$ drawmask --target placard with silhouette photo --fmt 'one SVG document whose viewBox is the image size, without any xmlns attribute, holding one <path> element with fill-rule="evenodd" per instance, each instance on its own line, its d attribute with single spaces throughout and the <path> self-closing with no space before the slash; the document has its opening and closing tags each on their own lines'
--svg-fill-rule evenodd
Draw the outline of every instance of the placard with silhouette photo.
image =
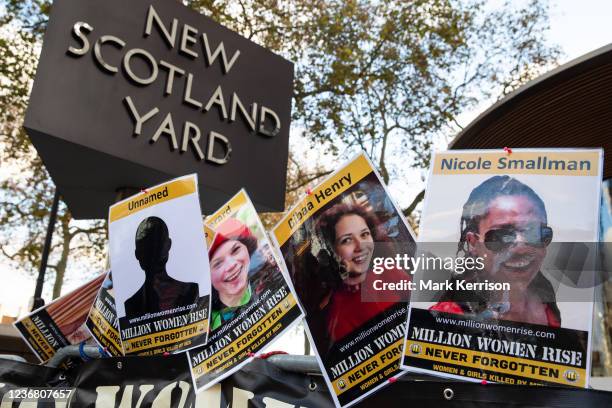
<svg viewBox="0 0 612 408">
<path fill-rule="evenodd" d="M 257 212 L 245 190 L 241 190 L 234 197 L 206 219 L 205 228 L 208 243 L 212 285 L 211 330 L 208 344 L 188 351 L 188 359 L 195 388 L 199 390 L 208 388 L 240 369 L 268 345 L 293 326 L 303 315 L 281 269 L 282 263 L 278 262 Z"/>
<path fill-rule="evenodd" d="M 119 324 L 119 332 L 125 354 L 149 355 L 183 351 L 205 343 L 207 339 L 210 309 L 210 273 L 197 188 L 197 176 L 191 175 L 178 178 L 143 191 L 110 207 L 109 216 L 109 232 L 110 260 L 114 286 L 116 311 Z"/>
<path fill-rule="evenodd" d="M 274 235 L 299 301 L 304 309 L 307 332 L 336 406 L 346 407 L 356 403 L 389 383 L 403 373 L 400 365 L 409 290 L 383 290 L 384 284 L 402 285 L 411 280 L 410 271 L 397 268 L 380 269 L 381 261 L 411 255 L 415 241 L 412 232 L 372 164 L 365 155 L 361 154 L 339 169 L 314 188 L 281 219 L 274 229 Z"/>
<path fill-rule="evenodd" d="M 420 228 L 419 251 L 454 261 L 454 268 L 422 267 L 416 270 L 415 282 L 419 291 L 414 293 L 409 314 L 402 368 L 450 378 L 524 385 L 589 386 L 594 288 L 598 283 L 597 248 L 603 162 L 601 149 L 500 149 L 438 152 L 432 158 Z"/>
</svg>

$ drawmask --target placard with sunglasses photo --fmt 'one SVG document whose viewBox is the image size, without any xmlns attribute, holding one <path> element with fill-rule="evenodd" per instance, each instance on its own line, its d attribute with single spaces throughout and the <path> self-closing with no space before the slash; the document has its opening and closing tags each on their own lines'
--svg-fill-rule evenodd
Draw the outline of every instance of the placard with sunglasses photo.
<svg viewBox="0 0 612 408">
<path fill-rule="evenodd" d="M 594 288 L 600 283 L 597 247 L 603 161 L 601 149 L 502 149 L 437 152 L 433 155 L 423 208 L 415 260 L 422 260 L 416 270 L 405 339 L 402 369 L 457 379 L 525 385 L 558 385 L 588 387 L 589 380 Z"/>
</svg>

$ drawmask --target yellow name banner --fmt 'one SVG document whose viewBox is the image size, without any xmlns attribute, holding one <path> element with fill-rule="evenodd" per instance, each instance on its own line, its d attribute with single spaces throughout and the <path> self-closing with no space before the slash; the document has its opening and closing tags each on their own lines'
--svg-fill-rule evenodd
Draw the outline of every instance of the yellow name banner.
<svg viewBox="0 0 612 408">
<path fill-rule="evenodd" d="M 274 233 L 279 245 L 282 246 L 304 222 L 314 215 L 319 209 L 354 185 L 369 174 L 373 172 L 373 168 L 365 155 L 361 154 L 354 160 L 315 188 L 304 198 L 300 201 L 282 218 L 274 229 Z"/>
<path fill-rule="evenodd" d="M 207 333 L 208 329 L 208 320 L 204 320 L 192 324 L 174 329 L 138 337 L 123 341 L 125 354 L 131 353 L 135 353 L 142 350 L 165 346 L 166 345 L 176 343 Z"/>
<path fill-rule="evenodd" d="M 295 298 L 291 293 L 284 298 L 255 324 L 235 340 L 193 368 L 194 378 L 198 378 L 216 369 L 221 367 L 229 360 L 231 360 L 241 352 L 246 349 L 267 333 L 279 320 L 295 307 L 297 307 Z"/>
<path fill-rule="evenodd" d="M 161 203 L 193 193 L 197 191 L 196 179 L 193 175 L 163 184 L 151 189 L 143 191 L 126 200 L 120 202 L 110 207 L 109 221 L 113 222 L 142 210 Z"/>
<path fill-rule="evenodd" d="M 414 359 L 421 359 L 471 368 L 547 382 L 579 387 L 584 387 L 586 383 L 586 370 L 578 367 L 561 365 L 502 355 L 458 348 L 410 340 L 406 342 L 405 356 Z M 462 375 L 461 371 L 453 374 Z M 493 378 L 488 378 L 492 381 L 497 381 Z"/>
<path fill-rule="evenodd" d="M 117 330 L 113 327 L 111 323 L 107 321 L 105 317 L 101 314 L 99 310 L 93 307 L 89 318 L 95 323 L 95 326 L 101 335 L 102 335 L 113 344 L 116 348 L 121 349 L 119 334 Z"/>
<path fill-rule="evenodd" d="M 244 190 L 241 190 L 218 210 L 207 218 L 205 222 L 205 227 L 212 231 L 214 231 L 217 227 L 220 224 L 236 212 L 242 207 L 247 204 L 248 200 L 248 196 Z"/>
<path fill-rule="evenodd" d="M 55 350 L 47 341 L 36 325 L 32 322 L 30 318 L 26 318 L 22 320 L 23 325 L 31 336 L 31 339 L 28 339 L 28 341 L 33 347 L 39 351 L 44 362 L 48 360 L 55 354 Z"/>
<path fill-rule="evenodd" d="M 400 339 L 375 355 L 333 381 L 334 392 L 339 395 L 358 385 L 363 381 L 367 380 L 385 368 L 394 363 L 398 363 L 401 356 L 401 352 L 404 340 Z"/>
<path fill-rule="evenodd" d="M 209 227 L 205 225 L 204 226 L 204 232 L 206 243 L 209 248 L 212 243 L 215 233 L 215 231 Z"/>
<path fill-rule="evenodd" d="M 537 152 L 514 150 L 510 154 L 503 152 L 452 152 L 436 153 L 433 165 L 433 175 L 485 174 L 521 174 L 544 175 L 587 176 L 598 176 L 600 170 L 601 150 L 569 151 L 541 151 Z"/>
</svg>

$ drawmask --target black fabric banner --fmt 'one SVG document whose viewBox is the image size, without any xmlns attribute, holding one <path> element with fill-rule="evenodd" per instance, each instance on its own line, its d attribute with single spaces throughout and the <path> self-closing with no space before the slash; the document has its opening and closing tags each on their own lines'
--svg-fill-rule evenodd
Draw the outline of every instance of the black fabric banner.
<svg viewBox="0 0 612 408">
<path fill-rule="evenodd" d="M 132 408 L 244 408 L 333 407 L 331 397 L 321 376 L 291 373 L 280 369 L 265 360 L 257 359 L 221 383 L 196 395 L 193 390 L 185 354 L 167 356 L 110 358 L 90 361 L 67 371 L 0 359 L 0 405 L 4 408 L 57 408 L 61 407 Z M 418 381 L 406 375 L 396 382 L 376 393 L 355 406 L 361 408 L 419 406 L 469 407 L 539 407 L 582 408 L 612 406 L 612 393 L 599 391 L 552 387 L 525 388 L 520 386 L 479 384 L 429 379 Z M 68 405 L 62 405 L 60 400 L 48 399 L 33 400 L 28 404 L 22 405 L 11 400 L 9 392 L 26 388 L 68 388 L 76 389 Z"/>
</svg>

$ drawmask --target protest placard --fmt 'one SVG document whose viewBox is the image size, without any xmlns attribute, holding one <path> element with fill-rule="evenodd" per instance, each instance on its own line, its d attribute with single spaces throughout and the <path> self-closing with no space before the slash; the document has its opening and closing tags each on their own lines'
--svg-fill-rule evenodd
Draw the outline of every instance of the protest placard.
<svg viewBox="0 0 612 408">
<path fill-rule="evenodd" d="M 253 205 L 245 191 L 241 190 L 227 203 L 206 219 L 205 228 L 208 241 L 212 288 L 211 333 L 207 344 L 187 352 L 195 389 L 205 389 L 215 384 L 238 370 L 251 360 L 253 355 L 259 352 L 298 321 L 302 313 L 276 259 L 262 224 Z"/>
<path fill-rule="evenodd" d="M 119 329 L 116 312 L 112 276 L 111 271 L 108 271 L 104 280 L 101 285 L 96 298 L 90 309 L 86 322 L 86 326 L 94 340 L 111 356 L 119 356 L 123 355 L 121 341 L 119 337 Z"/>
<path fill-rule="evenodd" d="M 101 275 L 67 294 L 56 299 L 52 302 L 34 311 L 25 317 L 15 322 L 14 325 L 33 352 L 43 363 L 47 361 L 60 349 L 66 346 L 80 343 L 90 338 L 89 333 L 86 328 L 85 323 L 88 313 L 106 274 Z"/>
<path fill-rule="evenodd" d="M 109 214 L 109 228 L 110 262 L 112 271 L 120 337 L 125 354 L 147 355 L 181 351 L 206 343 L 210 309 L 210 273 L 197 188 L 197 176 L 191 175 L 175 179 L 143 191 L 110 207 Z"/>
<path fill-rule="evenodd" d="M 433 157 L 426 193 L 419 238 L 419 252 L 426 252 L 431 259 L 452 259 L 448 266 L 422 263 L 415 276 L 418 292 L 413 294 L 409 316 L 402 367 L 412 371 L 454 378 L 524 385 L 541 384 L 587 387 L 589 382 L 591 330 L 594 286 L 598 284 L 597 247 L 602 165 L 602 151 L 598 149 L 508 149 L 495 151 L 453 151 L 437 153 Z"/>
<path fill-rule="evenodd" d="M 410 279 L 409 271 L 394 269 L 382 271 L 374 270 L 381 260 L 410 254 L 414 246 L 413 234 L 367 157 L 362 154 L 343 166 L 299 201 L 275 227 L 274 235 L 285 262 L 293 285 L 306 314 L 307 331 L 335 403 L 339 407 L 353 404 L 389 383 L 388 379 L 401 375 L 400 364 L 406 310 L 405 293 L 382 291 L 382 284 L 388 281 L 400 283 Z"/>
</svg>

